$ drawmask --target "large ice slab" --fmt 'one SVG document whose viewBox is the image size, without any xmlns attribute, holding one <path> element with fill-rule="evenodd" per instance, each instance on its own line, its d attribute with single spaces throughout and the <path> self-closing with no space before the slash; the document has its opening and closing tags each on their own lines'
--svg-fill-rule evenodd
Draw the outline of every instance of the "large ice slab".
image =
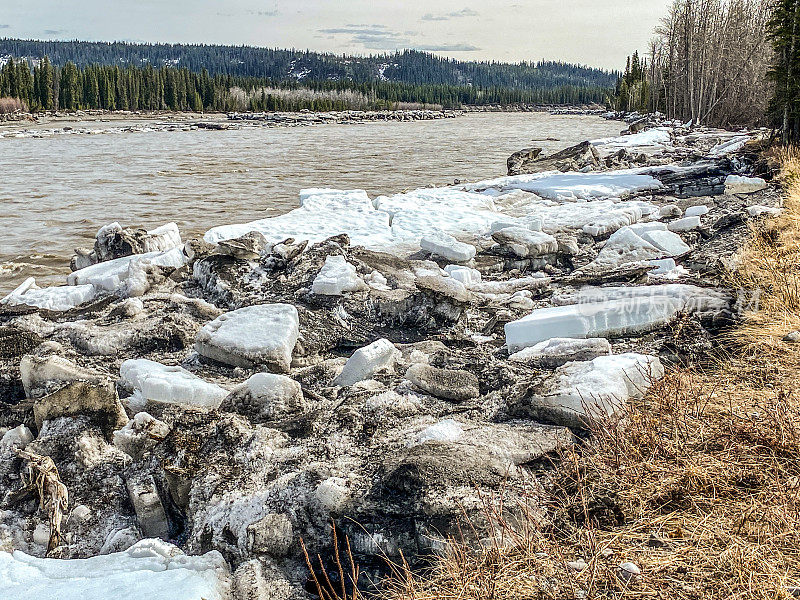
<svg viewBox="0 0 800 600">
<path fill-rule="evenodd" d="M 57 286 L 42 288 L 36 287 L 35 278 L 31 277 L 26 280 L 9 294 L 0 300 L 0 305 L 4 304 L 9 306 L 26 305 L 53 311 L 65 311 L 80 305 L 94 298 L 98 292 L 92 284 L 69 286 Z"/>
<path fill-rule="evenodd" d="M 376 372 L 382 369 L 391 369 L 400 354 L 399 350 L 387 339 L 383 338 L 355 351 L 347 361 L 342 371 L 333 383 L 339 386 L 350 386 L 360 381 L 371 378 Z"/>
<path fill-rule="evenodd" d="M 34 557 L 18 551 L 12 553 L 0 552 L 0 598 L 18 600 L 107 600 L 112 598 L 120 600 L 228 600 L 230 596 L 231 576 L 225 560 L 219 552 L 212 551 L 200 556 L 187 556 L 178 548 L 161 540 L 149 539 L 140 541 L 125 551 L 83 559 L 66 560 Z"/>
<path fill-rule="evenodd" d="M 505 325 L 506 342 L 510 352 L 516 352 L 524 348 L 554 337 L 576 338 L 601 337 L 612 337 L 635 334 L 651 330 L 668 323 L 682 311 L 706 314 L 716 314 L 728 307 L 729 298 L 722 292 L 681 284 L 668 284 L 652 286 L 602 288 L 586 288 L 574 293 L 554 296 L 553 302 L 560 305 L 536 310 L 526 317 Z"/>
<path fill-rule="evenodd" d="M 201 328 L 196 335 L 195 348 L 200 355 L 225 364 L 247 368 L 260 365 L 264 365 L 281 372 L 288 372 L 291 364 L 292 352 L 299 336 L 299 316 L 296 308 L 288 304 L 264 304 L 242 308 L 223 314 Z"/>
<path fill-rule="evenodd" d="M 218 408 L 222 400 L 228 393 L 224 388 L 204 380 L 178 366 L 169 366 L 153 361 L 145 359 L 128 359 L 121 364 L 120 371 L 120 377 L 127 384 L 136 390 L 141 401 L 150 401 L 162 403 L 195 405 L 211 408 Z"/>
<path fill-rule="evenodd" d="M 621 170 L 597 173 L 551 172 L 504 177 L 468 184 L 462 187 L 468 191 L 483 191 L 491 189 L 506 191 L 518 189 L 534 193 L 543 198 L 561 201 L 593 200 L 604 198 L 620 198 L 643 192 L 659 190 L 663 187 L 660 181 L 650 175 L 641 174 L 635 170 Z"/>
<path fill-rule="evenodd" d="M 765 189 L 767 185 L 764 179 L 756 177 L 751 178 L 742 176 L 730 175 L 725 179 L 725 194 L 731 195 L 734 194 L 750 194 Z"/>
</svg>

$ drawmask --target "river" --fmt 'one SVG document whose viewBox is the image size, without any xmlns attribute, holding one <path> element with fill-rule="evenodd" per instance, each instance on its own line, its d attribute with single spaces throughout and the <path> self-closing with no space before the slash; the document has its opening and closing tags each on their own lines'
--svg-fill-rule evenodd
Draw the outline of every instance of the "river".
<svg viewBox="0 0 800 600">
<path fill-rule="evenodd" d="M 63 283 L 74 247 L 91 246 L 98 228 L 110 222 L 150 229 L 170 221 L 178 223 L 184 239 L 201 234 L 212 226 L 253 220 L 282 213 L 298 206 L 298 190 L 307 187 L 363 188 L 372 196 L 427 186 L 482 179 L 505 174 L 505 159 L 513 152 L 529 146 L 542 146 L 546 154 L 588 139 L 618 135 L 623 124 L 589 116 L 560 116 L 543 113 L 470 113 L 454 119 L 280 128 L 246 128 L 224 131 L 205 130 L 84 135 L 59 135 L 43 138 L 2 138 L 0 147 L 0 294 L 8 292 L 26 277 L 35 276 L 39 285 Z M 107 126 L 122 127 L 126 123 L 115 121 Z"/>
</svg>

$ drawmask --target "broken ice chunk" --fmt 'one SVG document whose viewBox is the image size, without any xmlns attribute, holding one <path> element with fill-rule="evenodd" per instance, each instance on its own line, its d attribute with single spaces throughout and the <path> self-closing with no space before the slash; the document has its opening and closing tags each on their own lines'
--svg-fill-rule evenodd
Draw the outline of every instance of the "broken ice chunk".
<svg viewBox="0 0 800 600">
<path fill-rule="evenodd" d="M 346 261 L 345 257 L 338 255 L 326 256 L 325 263 L 313 282 L 311 292 L 319 295 L 338 296 L 346 292 L 359 291 L 367 288 L 363 280 L 358 275 L 354 266 Z"/>
<path fill-rule="evenodd" d="M 178 366 L 169 366 L 153 361 L 145 359 L 130 359 L 123 362 L 120 368 L 120 377 L 126 384 L 139 392 L 142 398 L 146 401 L 174 404 L 186 404 L 214 408 L 218 408 L 221 401 L 228 394 L 227 390 L 200 378 L 188 371 Z"/>
<path fill-rule="evenodd" d="M 421 248 L 429 252 L 436 257 L 455 262 L 466 262 L 472 259 L 476 254 L 476 247 L 459 241 L 451 235 L 441 232 L 432 232 L 422 237 L 420 244 Z"/>
<path fill-rule="evenodd" d="M 392 368 L 400 353 L 398 349 L 388 339 L 379 339 L 371 344 L 356 350 L 346 363 L 342 371 L 332 384 L 339 386 L 351 386 L 360 381 L 371 378 L 378 370 Z"/>
<path fill-rule="evenodd" d="M 299 316 L 296 308 L 288 304 L 261 304 L 242 308 L 223 314 L 201 328 L 195 337 L 195 349 L 203 357 L 233 366 L 248 368 L 258 365 L 264 365 L 280 372 L 288 372 L 291 365 L 292 353 L 299 336 Z"/>
</svg>

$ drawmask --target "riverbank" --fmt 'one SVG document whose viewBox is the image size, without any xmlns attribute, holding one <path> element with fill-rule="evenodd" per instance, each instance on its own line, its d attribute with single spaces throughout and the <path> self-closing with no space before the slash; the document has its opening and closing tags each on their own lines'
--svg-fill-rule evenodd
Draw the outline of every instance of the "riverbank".
<svg viewBox="0 0 800 600">
<path fill-rule="evenodd" d="M 622 501 L 583 503 L 561 513 L 551 500 L 559 484 L 573 500 L 583 489 L 555 476 L 583 457 L 586 438 L 634 453 L 637 444 L 612 446 L 649 390 L 670 389 L 673 366 L 708 364 L 718 359 L 717 349 L 754 300 L 731 289 L 729 274 L 752 226 L 783 210 L 781 190 L 758 176 L 771 176 L 769 165 L 750 159 L 758 134 L 661 128 L 580 145 L 562 153 L 527 152 L 516 175 L 370 198 L 363 190 L 308 189 L 300 193 L 300 207 L 281 216 L 210 228 L 201 239 L 184 241 L 174 223 L 145 232 L 112 224 L 98 231 L 94 247 L 77 251 L 68 286 L 39 289 L 29 280 L 2 302 L 0 324 L 4 342 L 0 365 L 4 462 L 0 463 L 0 488 L 17 491 L 19 472 L 45 455 L 52 458 L 71 500 L 48 516 L 11 500 L 0 517 L 6 546 L 34 556 L 84 557 L 106 552 L 133 572 L 145 538 L 163 538 L 195 556 L 181 567 L 203 576 L 205 598 L 249 598 L 277 591 L 298 598 L 312 585 L 299 541 L 334 572 L 330 525 L 333 521 L 367 577 L 386 574 L 385 558 L 413 565 L 428 552 L 458 552 L 458 543 L 512 552 L 515 542 L 509 528 L 531 516 L 548 536 L 558 524 L 570 528 L 597 517 L 602 525 L 627 513 Z M 620 579 L 634 584 L 655 568 L 638 554 L 607 555 Z M 545 571 L 548 583 L 568 572 L 591 573 L 558 557 Z M 45 597 L 52 584 L 46 577 L 27 583 Z M 28 558 L 19 554 L 4 559 L 14 574 Z M 179 552 L 158 542 L 158 557 Z"/>
<path fill-rule="evenodd" d="M 77 135 L 152 132 L 189 131 L 200 129 L 222 131 L 239 129 L 243 127 L 295 127 L 330 124 L 361 124 L 373 122 L 424 121 L 459 117 L 463 112 L 444 110 L 400 110 L 396 111 L 358 111 L 247 113 L 219 113 L 205 114 L 193 113 L 109 111 L 79 111 L 75 113 L 55 113 L 43 115 L 20 115 L 21 119 L 0 121 L 0 138 L 49 137 L 57 135 Z M 61 127 L 52 127 L 58 123 Z"/>
</svg>

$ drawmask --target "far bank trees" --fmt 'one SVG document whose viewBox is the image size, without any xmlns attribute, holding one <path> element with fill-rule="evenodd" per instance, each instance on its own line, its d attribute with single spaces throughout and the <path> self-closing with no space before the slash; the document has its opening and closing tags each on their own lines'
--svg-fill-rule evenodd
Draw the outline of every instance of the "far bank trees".
<svg viewBox="0 0 800 600">
<path fill-rule="evenodd" d="M 675 0 L 657 29 L 648 49 L 649 64 L 635 72 L 631 64 L 629 79 L 622 100 L 633 110 L 665 113 L 668 118 L 715 126 L 766 125 L 770 86 L 767 76 L 773 54 L 768 39 L 768 25 L 775 0 Z"/>
</svg>

